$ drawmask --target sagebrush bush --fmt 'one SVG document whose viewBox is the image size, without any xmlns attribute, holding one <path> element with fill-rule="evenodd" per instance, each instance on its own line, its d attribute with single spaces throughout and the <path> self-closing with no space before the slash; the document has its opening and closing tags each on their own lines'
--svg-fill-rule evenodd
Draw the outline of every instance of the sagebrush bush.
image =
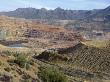
<svg viewBox="0 0 110 82">
<path fill-rule="evenodd" d="M 42 81 L 43 80 L 45 82 L 68 82 L 68 80 L 66 76 L 61 72 L 57 69 L 48 67 L 46 68 L 40 67 L 40 71 L 38 75 L 39 75 L 39 79 L 40 77 Z"/>
<path fill-rule="evenodd" d="M 27 65 L 25 64 L 28 64 L 28 61 L 26 56 L 22 55 L 18 55 L 14 61 L 14 63 L 18 64 L 18 65 L 23 68 Z"/>
</svg>

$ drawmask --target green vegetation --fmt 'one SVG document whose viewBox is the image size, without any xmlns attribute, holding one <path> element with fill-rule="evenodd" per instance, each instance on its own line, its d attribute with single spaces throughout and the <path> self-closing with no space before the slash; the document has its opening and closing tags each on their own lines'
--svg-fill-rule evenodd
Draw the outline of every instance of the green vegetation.
<svg viewBox="0 0 110 82">
<path fill-rule="evenodd" d="M 39 77 L 44 81 L 47 82 L 68 82 L 68 80 L 66 76 L 61 72 L 57 69 L 49 67 L 45 68 L 44 67 L 40 67 Z"/>
<path fill-rule="evenodd" d="M 15 52 L 7 50 L 5 51 L 2 52 L 2 53 L 8 56 L 12 56 L 17 57 L 19 55 L 24 54 L 25 56 L 25 53 Z"/>
<path fill-rule="evenodd" d="M 3 51 L 2 53 L 8 56 L 14 55 L 13 54 L 13 52 L 11 52 L 7 50 L 8 51 Z"/>
<path fill-rule="evenodd" d="M 18 55 L 14 61 L 15 63 L 19 65 L 19 66 L 23 68 L 26 67 L 27 67 L 28 63 L 29 65 L 27 57 L 23 55 Z"/>
<path fill-rule="evenodd" d="M 32 61 L 28 58 L 30 57 L 24 54 L 15 52 L 16 53 L 10 52 L 7 51 L 6 53 L 11 54 L 13 54 L 11 55 L 15 58 L 7 61 L 11 64 L 9 65 L 12 65 L 16 64 L 20 66 L 18 67 L 25 68 L 28 70 L 30 67 L 30 65 L 34 65 L 33 62 L 34 61 Z"/>
</svg>

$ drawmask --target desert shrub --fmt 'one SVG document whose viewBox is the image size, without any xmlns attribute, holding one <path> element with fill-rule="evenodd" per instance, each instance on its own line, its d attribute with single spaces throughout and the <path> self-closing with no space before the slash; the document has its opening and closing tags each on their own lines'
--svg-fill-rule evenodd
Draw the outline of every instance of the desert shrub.
<svg viewBox="0 0 110 82">
<path fill-rule="evenodd" d="M 27 57 L 28 56 L 26 56 L 22 54 L 22 55 L 15 56 L 17 57 L 15 58 L 14 63 L 15 63 L 19 65 L 19 67 L 24 68 L 26 68 L 28 70 L 30 68 L 31 62 Z"/>
<path fill-rule="evenodd" d="M 12 55 L 15 57 L 17 57 L 23 53 L 14 52 Z"/>
<path fill-rule="evenodd" d="M 66 76 L 61 72 L 57 69 L 48 67 L 46 68 L 40 67 L 40 71 L 38 75 L 40 79 L 44 81 L 45 82 L 68 82 L 68 80 Z"/>
<path fill-rule="evenodd" d="M 14 63 L 18 64 L 20 67 L 24 68 L 28 62 L 27 57 L 23 55 L 18 55 L 14 61 Z"/>
<path fill-rule="evenodd" d="M 8 67 L 3 69 L 6 70 L 4 71 L 10 72 L 11 70 L 12 69 Z"/>
<path fill-rule="evenodd" d="M 7 60 L 7 63 L 8 61 L 11 66 L 12 66 L 16 64 L 20 66 L 18 67 L 29 69 L 31 64 L 33 63 L 30 61 L 30 58 L 29 60 L 25 54 L 21 54 L 16 52 L 17 53 L 15 53 L 12 55 L 16 58 L 14 59 Z"/>
<path fill-rule="evenodd" d="M 7 50 L 8 51 L 3 51 L 2 53 L 6 54 L 4 55 L 11 56 L 12 54 L 12 52 Z"/>
<path fill-rule="evenodd" d="M 35 64 L 34 60 L 31 59 L 29 62 L 30 65 L 34 65 Z"/>
<path fill-rule="evenodd" d="M 30 68 L 30 64 L 26 64 L 26 69 L 29 70 Z"/>
<path fill-rule="evenodd" d="M 17 57 L 19 55 L 24 54 L 22 53 L 10 51 L 6 50 L 8 51 L 5 51 L 1 52 L 8 56 L 12 56 Z"/>
</svg>

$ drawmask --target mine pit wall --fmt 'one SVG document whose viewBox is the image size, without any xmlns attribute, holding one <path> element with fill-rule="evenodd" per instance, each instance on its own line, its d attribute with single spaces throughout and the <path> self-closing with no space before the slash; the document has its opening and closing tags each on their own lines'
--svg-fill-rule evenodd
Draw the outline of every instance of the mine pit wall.
<svg viewBox="0 0 110 82">
<path fill-rule="evenodd" d="M 73 41 L 75 40 L 82 39 L 81 35 L 77 33 L 73 33 L 69 32 L 71 33 L 67 32 L 57 32 L 59 33 L 55 32 L 49 32 L 40 30 L 30 29 L 32 30 L 27 29 L 29 30 L 25 31 L 23 35 L 25 36 L 23 37 L 32 38 L 41 38 L 46 39 L 59 40 Z"/>
</svg>

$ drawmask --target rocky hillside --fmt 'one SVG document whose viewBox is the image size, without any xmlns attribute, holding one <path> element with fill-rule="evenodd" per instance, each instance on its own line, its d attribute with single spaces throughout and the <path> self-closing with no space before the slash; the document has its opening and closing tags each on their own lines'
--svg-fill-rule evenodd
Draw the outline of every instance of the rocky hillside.
<svg viewBox="0 0 110 82">
<path fill-rule="evenodd" d="M 93 21 L 106 21 L 106 22 L 110 20 L 110 6 L 104 9 L 98 10 L 97 12 L 93 13 L 89 16 L 88 15 L 88 19 L 89 19 Z"/>
<path fill-rule="evenodd" d="M 63 70 L 65 70 L 64 72 L 68 75 L 72 77 L 73 75 L 73 78 L 76 77 L 81 79 L 82 78 L 84 79 L 80 81 L 86 80 L 88 79 L 89 81 L 87 82 L 105 82 L 102 80 L 106 79 L 104 80 L 110 80 L 110 53 L 109 55 L 110 51 L 109 48 L 110 48 L 109 46 L 110 44 L 106 45 L 108 46 L 103 48 L 98 48 L 91 46 L 86 45 L 81 43 L 78 44 L 76 46 L 64 49 L 60 49 L 57 51 L 53 51 L 51 50 L 43 52 L 43 53 L 36 57 L 36 58 L 41 60 L 44 61 L 52 63 L 52 64 L 60 66 Z M 96 81 L 99 79 L 100 79 L 100 81 Z"/>
<path fill-rule="evenodd" d="M 6 12 L 1 12 L 0 14 L 3 15 L 14 17 L 22 18 L 31 19 L 47 19 L 52 20 L 50 19 L 54 20 L 53 19 L 65 20 L 68 19 L 66 20 L 77 19 L 81 19 L 85 17 L 87 14 L 88 16 L 88 11 L 86 10 L 66 10 L 59 8 L 54 9 L 56 10 L 48 10 L 44 8 L 40 9 L 30 8 L 19 8 L 14 11 Z"/>
<path fill-rule="evenodd" d="M 52 19 L 56 20 L 54 19 L 63 20 L 72 20 L 79 19 L 83 19 L 85 18 L 91 20 L 92 18 L 92 21 L 102 21 L 107 20 L 105 21 L 109 20 L 110 16 L 109 18 L 110 11 L 110 7 L 104 8 L 106 9 L 102 9 L 86 10 L 65 10 L 61 8 L 57 7 L 59 8 L 57 8 L 53 10 L 48 10 L 44 8 L 39 9 L 31 8 L 19 8 L 13 11 L 5 12 L 0 12 L 0 15 L 4 15 L 12 17 L 24 18 L 29 19 L 43 19 L 54 20 Z"/>
<path fill-rule="evenodd" d="M 64 47 L 69 46 L 70 46 L 72 42 L 73 45 L 76 40 L 76 42 L 84 39 L 82 37 L 77 31 L 68 30 L 62 27 L 44 24 L 39 23 L 34 21 L 35 22 L 28 20 L 19 18 L 15 18 L 11 17 L 1 16 L 0 19 L 0 40 L 6 40 L 11 41 L 16 40 L 14 41 L 19 40 L 27 40 L 28 43 L 26 45 L 33 47 L 31 46 L 41 47 L 45 46 L 46 49 L 46 47 L 51 48 L 49 47 L 55 48 L 57 46 L 61 47 L 61 45 L 66 46 Z"/>
</svg>

